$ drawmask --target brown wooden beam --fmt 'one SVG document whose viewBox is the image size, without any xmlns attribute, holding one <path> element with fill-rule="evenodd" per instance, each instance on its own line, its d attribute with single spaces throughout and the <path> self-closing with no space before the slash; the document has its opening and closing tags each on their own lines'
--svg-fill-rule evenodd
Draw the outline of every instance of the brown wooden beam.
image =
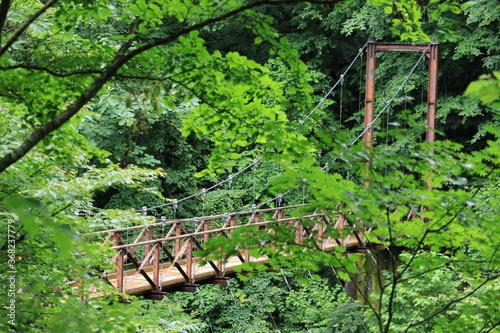
<svg viewBox="0 0 500 333">
<path fill-rule="evenodd" d="M 187 248 L 186 267 L 186 272 L 190 280 L 189 282 L 193 283 L 194 281 L 193 262 L 193 239 L 194 238 L 190 237 L 187 242 L 188 242 Z"/>
<path fill-rule="evenodd" d="M 153 272 L 153 281 L 159 288 L 161 290 L 160 271 L 160 254 L 161 248 L 160 250 L 161 243 L 157 243 L 155 246 L 153 256 L 154 265 Z"/>
<path fill-rule="evenodd" d="M 126 249 L 121 249 L 123 250 L 119 250 L 119 251 L 116 262 L 117 270 L 117 288 L 120 293 L 124 293 L 124 269 L 125 255 Z"/>
<path fill-rule="evenodd" d="M 154 243 L 160 241 L 165 241 L 178 240 L 182 239 L 192 237 L 201 236 L 207 233 L 215 234 L 220 233 L 226 231 L 230 231 L 239 228 L 243 226 L 248 226 L 248 224 L 243 225 L 209 230 L 208 232 L 200 231 L 196 233 L 188 233 L 182 234 L 178 236 L 174 236 L 166 238 L 159 239 L 155 239 L 148 241 L 140 242 L 133 244 L 128 244 L 113 246 L 111 248 L 116 250 L 124 248 L 131 248 L 148 244 Z M 273 220 L 259 222 L 250 224 L 253 225 L 262 226 L 268 224 L 273 224 L 277 222 L 283 222 L 281 223 L 289 222 L 293 222 L 299 219 L 296 217 L 292 217 L 277 221 Z M 304 216 L 303 218 L 307 218 L 320 217 L 325 214 L 313 214 Z"/>
<path fill-rule="evenodd" d="M 145 230 L 145 238 L 146 242 L 151 240 L 151 228 L 150 230 L 147 226 L 144 230 Z M 145 246 L 145 253 L 149 253 L 149 252 L 151 249 L 151 244 L 149 243 L 148 242 Z"/>
<path fill-rule="evenodd" d="M 210 230 L 211 222 L 208 220 L 201 222 L 203 223 L 204 231 L 207 232 Z M 204 241 L 205 243 L 208 242 L 209 238 L 209 233 L 206 233 L 204 236 Z"/>
<path fill-rule="evenodd" d="M 429 48 L 429 72 L 428 95 L 428 108 L 427 125 L 426 140 L 432 144 L 435 140 L 435 119 L 437 96 L 438 67 L 438 45 L 436 42 L 432 42 Z"/>
<path fill-rule="evenodd" d="M 174 256 L 175 254 L 176 256 L 180 249 L 180 238 L 176 238 L 175 241 L 175 243 Z M 182 229 L 182 225 L 181 223 L 177 223 L 175 228 L 177 237 L 181 236 Z"/>
<path fill-rule="evenodd" d="M 296 226 L 295 235 L 295 244 L 302 244 L 303 230 L 302 221 L 300 220 L 298 220 L 295 226 Z"/>
<path fill-rule="evenodd" d="M 150 263 L 150 258 L 152 255 L 154 251 L 155 247 L 154 247 L 150 249 L 150 251 L 143 257 L 145 258 L 141 261 L 139 256 L 137 260 L 136 260 L 139 265 L 140 263 L 140 267 L 136 267 L 136 271 L 134 275 L 129 279 L 129 281 L 125 287 L 126 290 L 128 290 L 128 287 L 134 280 L 139 273 L 143 274 L 144 273 L 143 269 L 148 265 L 149 267 Z M 132 256 L 138 256 L 130 251 L 126 254 L 128 258 L 132 259 Z"/>
<path fill-rule="evenodd" d="M 211 260 L 210 260 L 208 261 L 207 261 L 211 266 L 214 270 L 218 276 L 221 275 L 221 272 L 215 263 Z M 194 244 L 199 250 L 203 250 L 203 246 L 197 241 L 195 237 L 192 237 L 194 238 L 190 238 L 193 240 Z"/>
<path fill-rule="evenodd" d="M 161 243 L 161 247 L 164 252 L 169 258 L 172 262 L 174 264 L 170 264 L 172 265 L 177 268 L 177 269 L 183 277 L 185 279 L 186 283 L 189 279 L 188 275 L 185 272 L 175 258 L 166 248 L 163 243 Z"/>
<path fill-rule="evenodd" d="M 372 146 L 373 136 L 373 126 L 372 126 L 374 110 L 375 98 L 375 77 L 376 67 L 375 40 L 371 38 L 368 42 L 367 48 L 366 69 L 366 80 L 365 103 L 365 110 L 364 131 L 365 129 L 364 138 L 364 142 L 367 147 Z"/>
<path fill-rule="evenodd" d="M 209 283 L 217 285 L 228 285 L 229 283 L 229 278 L 227 277 L 214 277 L 216 278 L 211 278 L 209 281 Z"/>
<path fill-rule="evenodd" d="M 151 286 L 153 290 L 158 290 L 158 285 L 156 285 L 146 272 L 141 268 L 141 266 L 137 260 L 132 256 L 127 256 L 134 265 L 139 272 L 146 280 Z"/>
<path fill-rule="evenodd" d="M 374 46 L 374 51 L 377 53 L 385 51 L 411 52 L 423 52 L 428 48 L 428 44 L 418 44 L 414 45 L 408 44 L 388 43 L 382 42 L 376 42 Z"/>
</svg>

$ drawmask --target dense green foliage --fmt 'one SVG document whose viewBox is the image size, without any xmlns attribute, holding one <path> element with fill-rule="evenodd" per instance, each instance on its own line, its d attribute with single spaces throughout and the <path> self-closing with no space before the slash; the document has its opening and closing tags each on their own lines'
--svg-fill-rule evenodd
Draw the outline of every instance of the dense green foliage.
<svg viewBox="0 0 500 333">
<path fill-rule="evenodd" d="M 271 332 L 279 329 L 283 332 L 454 332 L 458 331 L 493 332 L 500 322 L 496 308 L 499 287 L 498 246 L 500 144 L 499 139 L 500 63 L 498 26 L 500 10 L 496 0 L 479 0 L 469 4 L 451 0 L 351 1 L 236 1 L 126 0 L 71 1 L 3 0 L 0 4 L 0 227 L 6 236 L 2 242 L 0 331 L 30 332 Z M 196 294 L 170 295 L 163 303 L 134 300 L 128 305 L 116 301 L 123 298 L 97 277 L 113 267 L 108 247 L 82 241 L 82 235 L 92 230 L 148 223 L 149 219 L 128 210 L 163 204 L 196 193 L 237 173 L 262 155 L 263 160 L 221 187 L 191 201 L 150 211 L 152 215 L 174 217 L 229 212 L 272 199 L 278 193 L 292 189 L 280 204 L 312 203 L 304 212 L 341 209 L 353 227 L 377 227 L 365 237 L 394 249 L 409 251 L 389 259 L 390 271 L 374 265 L 369 255 L 344 257 L 342 247 L 330 255 L 316 250 L 312 243 L 293 245 L 293 229 L 278 225 L 275 235 L 254 230 L 254 236 L 214 240 L 212 254 L 227 255 L 239 246 L 268 254 L 271 269 L 293 268 L 285 273 L 267 273 L 247 282 L 232 280 L 230 287 L 203 286 Z M 437 126 L 439 142 L 432 148 L 422 141 L 427 71 L 423 62 L 375 125 L 377 145 L 368 153 L 363 144 L 350 145 L 362 128 L 363 60 L 358 60 L 330 98 L 321 100 L 371 34 L 378 40 L 425 42 L 436 36 L 441 53 Z M 418 58 L 417 54 L 382 53 L 378 58 L 376 103 L 383 105 L 403 81 Z M 354 301 L 343 293 L 338 279 L 361 281 Z M 15 299 L 15 320 L 8 316 L 10 300 Z M 265 270 L 269 267 L 247 264 L 245 270 Z M 365 270 L 386 278 L 370 280 Z M 272 242 L 275 247 L 262 247 L 262 240 Z M 96 289 L 102 297 L 88 297 Z"/>
<path fill-rule="evenodd" d="M 233 278 L 229 286 L 203 286 L 198 293 L 176 293 L 169 295 L 168 300 L 179 304 L 193 316 L 197 317 L 211 325 L 211 332 L 275 332 L 279 330 L 283 332 L 303 332 L 309 330 L 313 332 L 360 332 L 363 328 L 362 314 L 357 311 L 362 305 L 352 302 L 342 290 L 335 276 L 325 271 L 324 278 L 297 280 L 294 273 L 282 271 L 281 273 L 269 273 L 260 275 L 244 284 Z"/>
</svg>

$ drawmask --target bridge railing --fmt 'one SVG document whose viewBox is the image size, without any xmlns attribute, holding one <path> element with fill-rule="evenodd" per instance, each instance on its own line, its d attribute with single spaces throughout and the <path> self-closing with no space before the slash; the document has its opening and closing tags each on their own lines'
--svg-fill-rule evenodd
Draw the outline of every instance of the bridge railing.
<svg viewBox="0 0 500 333">
<path fill-rule="evenodd" d="M 108 273 L 108 279 L 115 278 L 118 291 L 125 293 L 133 289 L 138 290 L 133 285 L 138 282 L 137 276 L 141 275 L 148 282 L 147 290 L 159 293 L 163 287 L 167 277 L 172 270 L 176 270 L 182 277 L 181 283 L 192 286 L 196 281 L 195 269 L 201 259 L 194 256 L 195 250 L 204 250 L 204 244 L 214 237 L 222 235 L 230 237 L 236 229 L 245 226 L 256 226 L 259 230 L 274 233 L 273 225 L 280 225 L 284 224 L 291 227 L 295 234 L 294 242 L 299 245 L 306 240 L 313 240 L 319 250 L 324 250 L 337 245 L 346 247 L 347 238 L 354 236 L 350 231 L 349 235 L 341 233 L 347 222 L 346 217 L 337 211 L 325 213 L 315 213 L 298 217 L 285 217 L 285 213 L 289 214 L 304 205 L 289 206 L 256 210 L 231 214 L 224 214 L 179 220 L 166 220 L 144 226 L 135 226 L 98 232 L 101 236 L 106 235 L 104 241 L 111 244 L 111 248 L 115 250 L 116 271 Z M 209 260 L 207 265 L 211 268 L 210 276 L 218 278 L 224 277 L 225 271 L 224 263 L 220 260 L 213 261 Z M 247 249 L 241 249 L 236 256 L 242 263 L 256 260 Z M 355 233 L 356 244 L 360 245 L 364 242 L 363 232 Z M 331 232 L 335 228 L 338 236 L 332 238 Z"/>
</svg>

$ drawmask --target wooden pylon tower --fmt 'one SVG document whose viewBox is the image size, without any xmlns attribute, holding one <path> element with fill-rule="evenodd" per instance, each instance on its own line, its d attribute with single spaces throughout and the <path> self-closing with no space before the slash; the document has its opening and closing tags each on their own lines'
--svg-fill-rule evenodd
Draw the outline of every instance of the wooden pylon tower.
<svg viewBox="0 0 500 333">
<path fill-rule="evenodd" d="M 370 37 L 367 47 L 366 68 L 365 112 L 364 129 L 364 142 L 367 147 L 372 146 L 373 138 L 373 126 L 375 98 L 376 59 L 377 55 L 381 52 L 389 51 L 406 52 L 425 52 L 429 60 L 429 70 L 427 106 L 428 107 L 427 118 L 426 141 L 433 144 L 435 140 L 435 120 L 437 96 L 438 62 L 438 44 L 434 38 L 430 44 L 415 44 L 417 45 L 392 43 L 376 42 L 374 38 Z M 428 184 L 430 190 L 432 185 Z"/>
</svg>

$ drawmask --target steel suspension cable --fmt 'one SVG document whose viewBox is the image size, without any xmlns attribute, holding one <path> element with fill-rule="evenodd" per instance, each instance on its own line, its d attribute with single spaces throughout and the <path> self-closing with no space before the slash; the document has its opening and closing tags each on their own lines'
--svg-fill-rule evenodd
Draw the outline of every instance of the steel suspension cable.
<svg viewBox="0 0 500 333">
<path fill-rule="evenodd" d="M 354 145 L 373 125 L 379 118 L 390 106 L 393 101 L 399 94 L 402 89 L 408 81 L 410 77 L 414 72 L 419 64 L 425 56 L 430 47 L 430 43 L 423 52 L 402 83 L 398 88 L 395 93 L 391 96 L 382 109 L 358 136 L 351 142 L 349 146 Z M 287 191 L 279 194 L 273 198 L 265 202 L 258 204 L 257 207 L 260 207 L 270 202 L 275 200 L 279 197 L 282 197 L 287 194 L 292 190 Z M 330 170 L 327 162 L 322 169 L 327 172 Z M 250 209 L 244 209 L 239 212 L 245 212 Z M 332 162 L 337 161 L 337 157 L 332 160 Z"/>
<path fill-rule="evenodd" d="M 276 330 L 276 332 L 280 332 L 280 330 L 278 328 L 273 315 L 272 312 L 269 311 L 268 314 L 269 314 L 274 326 Z M 262 286 L 258 280 L 256 280 L 256 282 L 259 287 L 261 294 L 264 300 L 265 297 L 266 298 L 264 293 L 263 290 Z"/>
<path fill-rule="evenodd" d="M 200 289 L 198 288 L 197 287 L 201 304 L 209 326 L 211 333 L 214 333 L 209 317 L 207 316 L 206 309 L 203 299 L 201 295 Z"/>
<path fill-rule="evenodd" d="M 416 316 L 412 316 L 408 313 L 408 309 L 402 303 L 402 306 L 404 310 L 406 313 L 407 317 L 411 318 L 410 319 L 410 323 L 412 323 L 415 317 Z M 390 249 L 390 247 L 388 246 L 386 246 L 387 251 L 388 250 L 394 261 L 395 262 L 396 262 L 396 258 Z M 373 257 L 372 255 L 372 259 L 375 260 Z M 380 268 L 379 266 L 379 270 L 381 270 Z M 377 265 L 378 267 L 378 264 Z"/>
<path fill-rule="evenodd" d="M 302 124 L 313 114 L 315 110 L 323 106 L 323 105 L 325 101 L 330 95 L 337 86 L 340 82 L 341 83 L 348 72 L 359 57 L 362 57 L 364 50 L 368 44 L 368 42 L 366 42 L 363 46 L 363 47 L 359 49 L 357 54 L 353 61 L 349 64 L 345 71 L 340 76 L 340 77 L 332 87 L 320 101 L 316 106 L 316 107 L 312 109 L 308 115 L 302 120 L 299 122 Z"/>
<path fill-rule="evenodd" d="M 354 145 L 373 125 L 390 106 L 395 97 L 398 95 L 426 54 L 431 44 L 426 48 L 422 53 L 418 60 L 397 90 L 385 104 L 382 109 L 366 127 L 350 144 L 350 146 Z M 232 214 L 236 214 L 246 212 L 257 209 L 271 202 L 282 198 L 293 190 L 291 189 L 284 192 L 280 193 L 274 197 L 264 202 L 257 204 L 252 204 L 251 207 L 240 210 Z M 229 177 L 225 180 L 206 189 L 207 192 L 227 182 L 233 182 L 234 177 L 254 166 L 263 158 L 259 157 L 250 164 L 235 174 Z M 146 208 L 146 210 L 149 210 L 166 206 L 181 202 L 203 194 L 203 190 L 199 192 L 181 199 L 152 207 Z M 343 77 L 336 82 L 336 83 L 325 96 L 323 100 L 330 95 L 333 90 L 340 82 Z M 327 172 L 330 169 L 327 162 L 322 169 Z M 352 67 L 353 61 L 343 75 Z M 131 212 L 137 212 L 144 211 L 144 207 L 142 210 L 135 210 Z M 367 43 L 359 50 L 362 51 L 366 47 Z M 311 111 L 305 119 L 306 121 L 312 113 Z M 332 162 L 337 161 L 337 157 L 332 160 Z M 356 60 L 360 55 L 360 51 L 355 59 Z M 313 111 L 319 107 L 321 102 Z"/>
<path fill-rule="evenodd" d="M 426 54 L 431 44 L 426 48 L 422 53 L 418 60 L 397 90 L 385 104 L 383 108 L 357 137 L 351 142 L 349 146 L 354 145 L 373 125 L 390 106 L 392 102 L 397 96 L 408 81 L 410 77 Z M 284 192 L 280 193 L 274 197 L 264 202 L 257 204 L 251 204 L 251 207 L 243 209 L 233 213 L 234 214 L 242 213 L 257 209 L 271 202 L 281 199 L 293 190 L 291 189 Z M 260 161 L 263 157 L 259 157 L 237 173 L 229 177 L 225 180 L 205 190 L 209 191 L 227 182 L 232 182 L 235 176 L 240 174 L 252 167 Z M 175 201 L 176 203 L 181 202 L 197 196 L 202 195 L 202 191 L 199 192 L 184 198 Z M 174 204 L 174 202 L 170 202 L 160 205 L 147 208 L 149 210 Z M 329 171 L 328 161 L 322 169 L 327 172 Z M 329 96 L 333 90 L 332 88 L 325 96 Z M 335 88 L 340 81 L 340 78 L 334 86 Z M 330 162 L 336 162 L 337 157 Z M 144 211 L 142 210 L 136 210 L 132 212 Z M 353 65 L 351 64 L 349 68 Z M 311 112 L 308 116 L 312 114 Z M 367 45 L 366 45 L 361 50 Z"/>
<path fill-rule="evenodd" d="M 343 85 L 344 81 L 342 76 L 342 78 L 340 91 L 340 95 L 339 112 L 339 123 L 341 126 L 342 122 L 342 118 L 343 96 Z"/>
<path fill-rule="evenodd" d="M 315 110 L 323 106 L 325 101 L 332 93 L 338 84 L 342 82 L 349 71 L 358 58 L 362 57 L 363 52 L 367 45 L 368 41 L 363 45 L 363 47 L 359 49 L 357 54 L 352 62 L 348 66 L 341 76 L 326 94 L 322 97 L 320 101 L 299 123 L 302 124 L 313 114 Z M 234 178 L 247 170 L 254 165 L 260 161 L 264 157 L 259 157 L 253 161 L 253 162 L 234 174 L 231 175 L 226 179 L 206 189 L 207 193 L 208 192 L 226 183 L 231 184 Z M 175 203 L 172 201 L 166 203 L 150 207 L 147 207 L 147 211 L 168 206 L 172 205 Z M 188 196 L 187 196 L 176 201 L 178 203 L 202 195 L 201 191 Z M 90 206 L 91 208 L 99 210 L 106 210 L 101 208 Z M 136 210 L 132 210 L 132 212 L 141 212 L 143 209 L 138 209 Z"/>
<path fill-rule="evenodd" d="M 357 59 L 361 57 L 368 43 L 367 41 L 363 46 L 363 47 L 359 49 L 357 54 L 353 60 L 346 69 L 340 77 L 327 93 L 322 97 L 320 101 L 299 123 L 303 125 L 317 109 L 323 106 L 326 99 L 331 95 L 334 90 L 338 85 L 343 83 L 345 77 Z M 235 174 L 231 175 L 226 179 L 208 188 L 207 191 L 210 191 L 228 182 L 232 183 L 233 179 L 250 168 L 255 166 L 263 157 L 259 157 L 251 163 Z M 203 193 L 199 192 L 194 194 L 178 200 L 178 202 L 184 201 L 200 195 Z M 171 202 L 147 208 L 150 210 L 167 206 L 172 204 Z M 134 210 L 134 212 L 138 212 L 140 210 Z"/>
<path fill-rule="evenodd" d="M 332 270 L 340 285 L 341 286 L 343 285 L 342 282 L 339 277 L 337 273 L 332 265 L 330 265 L 330 267 Z M 360 316 L 358 316 L 358 319 L 360 319 L 361 324 L 362 322 L 363 327 L 366 332 L 370 332 L 369 331 L 363 319 L 361 318 L 359 318 Z M 351 299 L 351 303 L 354 304 L 354 300 L 353 302 L 351 298 L 348 299 Z M 358 313 L 357 311 L 356 313 Z"/>
</svg>

